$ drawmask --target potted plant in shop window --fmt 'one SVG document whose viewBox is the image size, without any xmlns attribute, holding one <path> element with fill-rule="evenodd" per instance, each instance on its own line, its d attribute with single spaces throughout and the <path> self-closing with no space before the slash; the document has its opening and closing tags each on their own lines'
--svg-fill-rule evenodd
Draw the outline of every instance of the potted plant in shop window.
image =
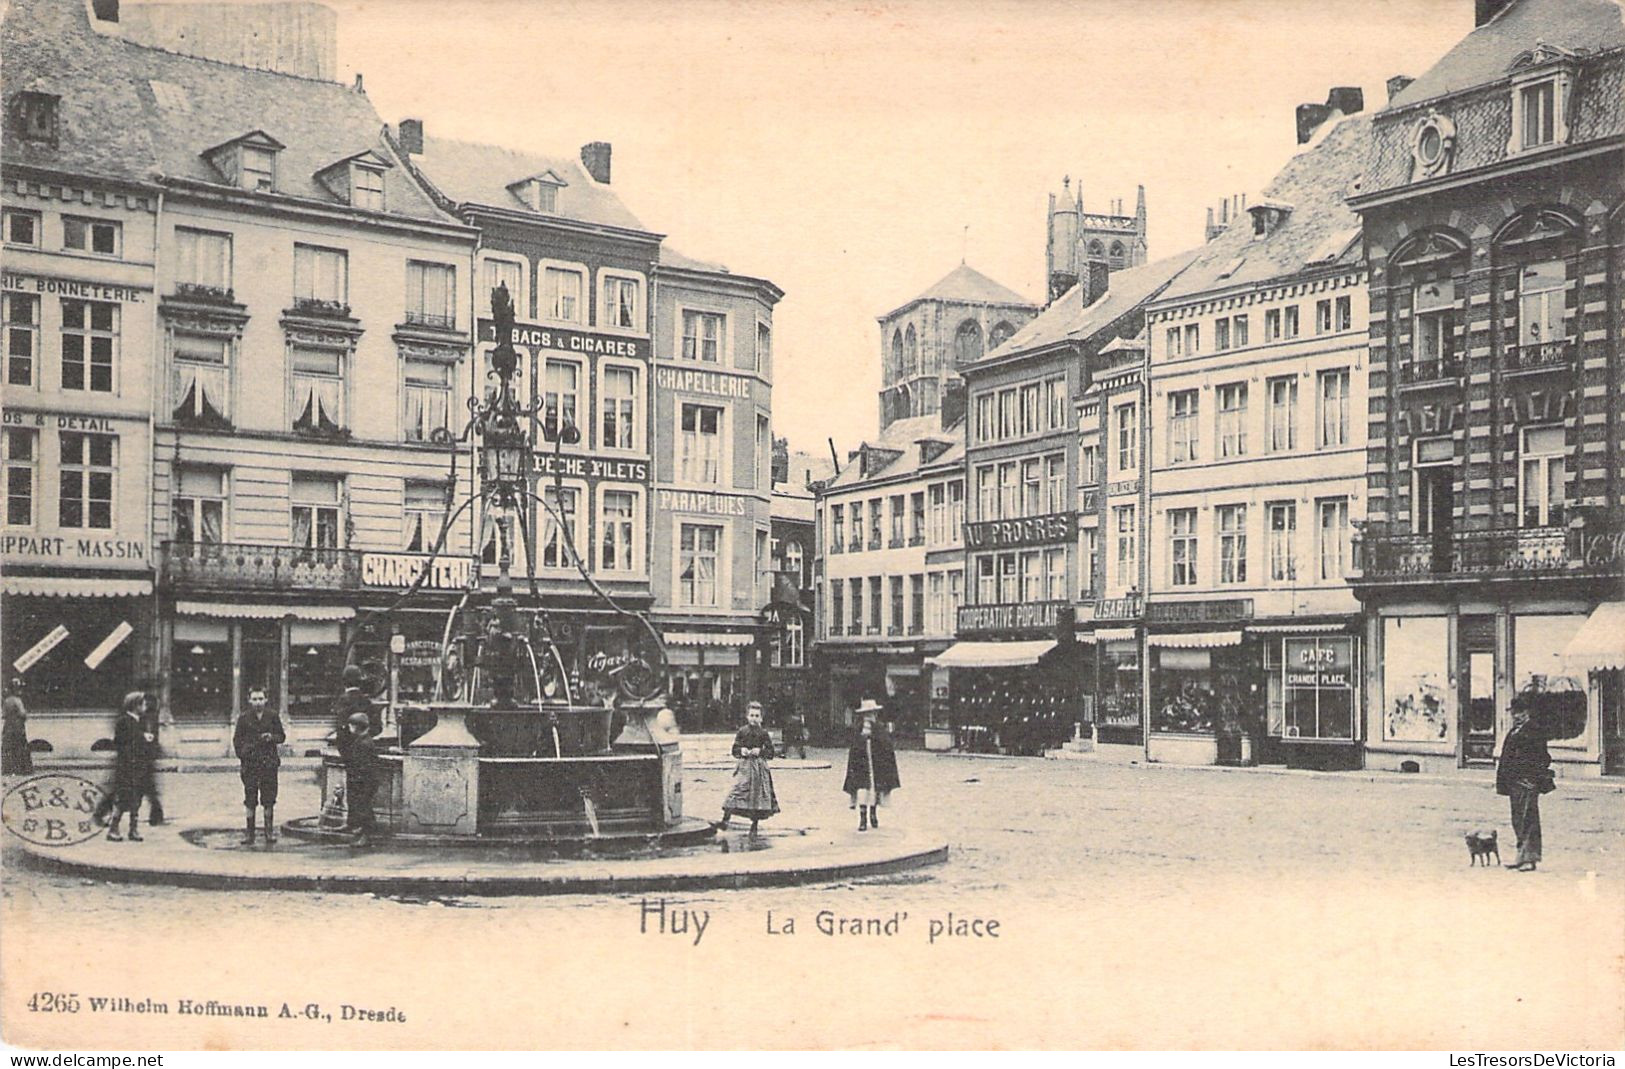
<svg viewBox="0 0 1625 1069">
<path fill-rule="evenodd" d="M 1533 673 L 1510 704 L 1515 721 L 1521 715 L 1527 715 L 1546 729 L 1547 737 L 1551 739 L 1573 739 L 1584 733 L 1587 725 L 1587 696 L 1584 690 L 1578 689 L 1568 677 L 1552 677 Z"/>
</svg>

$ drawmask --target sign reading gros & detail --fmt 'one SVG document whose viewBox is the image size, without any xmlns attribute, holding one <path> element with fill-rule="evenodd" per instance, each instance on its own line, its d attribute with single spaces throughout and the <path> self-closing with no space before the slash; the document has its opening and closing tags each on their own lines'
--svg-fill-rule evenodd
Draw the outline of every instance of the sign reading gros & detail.
<svg viewBox="0 0 1625 1069">
<path fill-rule="evenodd" d="M 1059 608 L 1068 603 L 1060 601 L 962 606 L 958 609 L 957 634 L 982 633 L 1042 632 L 1050 635 L 1056 630 Z"/>
<path fill-rule="evenodd" d="M 610 335 L 559 327 L 515 323 L 509 343 L 515 346 L 560 352 L 581 356 L 609 356 L 647 361 L 651 352 L 649 339 L 645 337 Z M 489 319 L 479 319 L 479 337 L 482 342 L 497 341 L 495 323 Z"/>
<path fill-rule="evenodd" d="M 471 574 L 471 560 L 466 557 L 435 557 L 431 565 L 429 556 L 411 554 L 366 553 L 361 556 L 361 577 L 363 585 L 396 588 L 406 588 L 416 582 L 427 565 L 428 575 L 423 584 L 424 588 L 444 590 L 460 590 L 468 586 Z"/>
<path fill-rule="evenodd" d="M 1015 547 L 1041 544 L 1070 542 L 1076 535 L 1076 513 L 1066 512 L 1016 519 L 987 521 L 965 524 L 966 546 L 973 549 Z"/>
</svg>

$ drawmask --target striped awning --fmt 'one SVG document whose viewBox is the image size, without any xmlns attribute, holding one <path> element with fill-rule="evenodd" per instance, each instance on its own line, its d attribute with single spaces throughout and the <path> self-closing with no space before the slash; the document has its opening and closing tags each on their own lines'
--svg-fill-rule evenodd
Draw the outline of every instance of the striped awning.
<svg viewBox="0 0 1625 1069">
<path fill-rule="evenodd" d="M 335 621 L 353 619 L 356 614 L 353 607 L 342 606 L 268 604 L 186 601 L 177 601 L 176 610 L 179 615 L 232 619 L 280 619 L 286 617 L 303 620 L 320 621 Z"/>
<path fill-rule="evenodd" d="M 1121 627 L 1119 628 L 1096 628 L 1091 633 L 1097 641 L 1116 641 L 1131 640 L 1136 637 L 1136 629 L 1132 627 Z"/>
<path fill-rule="evenodd" d="M 1604 671 L 1625 668 L 1625 602 L 1609 602 L 1598 605 L 1573 637 L 1564 652 L 1564 664 L 1572 670 L 1582 672 Z"/>
<path fill-rule="evenodd" d="M 1057 644 L 1054 640 L 991 642 L 959 641 L 930 661 L 939 667 L 961 668 L 978 667 L 1018 667 L 1036 665 L 1041 657 L 1055 648 Z"/>
<path fill-rule="evenodd" d="M 748 633 L 728 632 L 669 632 L 662 635 L 663 642 L 669 646 L 715 647 L 738 648 L 754 644 L 756 637 Z"/>
<path fill-rule="evenodd" d="M 26 596 L 77 597 L 129 597 L 150 595 L 153 591 L 153 581 L 143 578 L 120 579 L 77 577 L 6 576 L 3 581 L 3 589 L 6 594 Z"/>
<path fill-rule="evenodd" d="M 1207 632 L 1196 632 L 1153 634 L 1148 635 L 1148 644 L 1152 647 L 1186 649 L 1225 647 L 1240 645 L 1243 634 L 1239 631 L 1209 631 Z"/>
<path fill-rule="evenodd" d="M 1249 625 L 1246 630 L 1251 633 L 1264 634 L 1312 634 L 1341 632 L 1347 630 L 1347 624 L 1341 622 L 1295 623 Z"/>
</svg>

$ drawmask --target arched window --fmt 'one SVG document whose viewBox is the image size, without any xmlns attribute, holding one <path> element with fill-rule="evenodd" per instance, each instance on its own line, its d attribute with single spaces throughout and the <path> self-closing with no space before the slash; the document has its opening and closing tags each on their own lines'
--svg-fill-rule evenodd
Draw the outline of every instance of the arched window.
<svg viewBox="0 0 1625 1069">
<path fill-rule="evenodd" d="M 890 360 L 887 370 L 887 381 L 895 382 L 901 376 L 904 360 L 904 342 L 902 330 L 896 330 L 892 336 Z"/>
<path fill-rule="evenodd" d="M 981 330 L 979 325 L 974 319 L 964 321 L 958 328 L 955 337 L 955 352 L 956 362 L 961 364 L 973 362 L 981 357 L 983 352 Z"/>
<path fill-rule="evenodd" d="M 1098 238 L 1090 241 L 1087 247 L 1088 256 L 1092 259 L 1104 259 L 1106 254 L 1104 245 Z"/>
<path fill-rule="evenodd" d="M 916 335 L 914 326 L 910 324 L 907 329 L 904 340 L 903 365 L 902 371 L 905 376 L 912 376 L 918 372 L 918 352 Z"/>
<path fill-rule="evenodd" d="M 1008 321 L 1001 321 L 993 327 L 989 337 L 989 348 L 996 348 L 1013 335 L 1015 329 Z"/>
<path fill-rule="evenodd" d="M 1125 264 L 1126 258 L 1126 252 L 1123 244 L 1119 241 L 1114 241 L 1110 247 L 1109 258 L 1109 264 L 1114 269 L 1122 268 Z"/>
</svg>

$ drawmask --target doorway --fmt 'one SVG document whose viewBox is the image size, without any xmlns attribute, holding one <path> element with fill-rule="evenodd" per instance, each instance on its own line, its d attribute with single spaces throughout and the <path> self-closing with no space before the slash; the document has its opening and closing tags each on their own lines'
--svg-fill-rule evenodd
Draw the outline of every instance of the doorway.
<svg viewBox="0 0 1625 1069">
<path fill-rule="evenodd" d="M 1596 688 L 1601 729 L 1602 769 L 1604 775 L 1625 775 L 1625 673 L 1618 669 L 1597 672 L 1593 677 Z"/>
<path fill-rule="evenodd" d="M 1458 623 L 1464 664 L 1460 686 L 1461 707 L 1463 711 L 1463 762 L 1468 765 L 1493 765 L 1496 737 L 1497 706 L 1496 692 L 1495 616 L 1463 616 Z"/>
</svg>

